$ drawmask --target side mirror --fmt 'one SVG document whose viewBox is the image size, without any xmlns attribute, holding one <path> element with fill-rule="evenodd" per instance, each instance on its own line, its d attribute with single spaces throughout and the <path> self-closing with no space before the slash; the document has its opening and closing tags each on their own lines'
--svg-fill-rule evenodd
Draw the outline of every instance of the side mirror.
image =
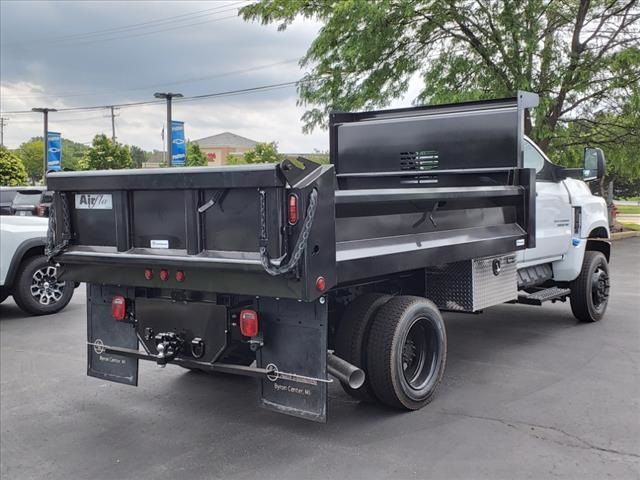
<svg viewBox="0 0 640 480">
<path fill-rule="evenodd" d="M 599 148 L 585 148 L 584 157 L 583 180 L 587 182 L 603 178 L 605 174 L 606 163 L 603 151 Z"/>
</svg>

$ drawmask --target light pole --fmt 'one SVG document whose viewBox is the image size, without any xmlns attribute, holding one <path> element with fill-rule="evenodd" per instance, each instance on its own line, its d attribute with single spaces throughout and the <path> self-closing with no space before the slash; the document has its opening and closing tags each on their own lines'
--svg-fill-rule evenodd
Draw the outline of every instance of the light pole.
<svg viewBox="0 0 640 480">
<path fill-rule="evenodd" d="M 36 112 L 43 113 L 44 119 L 44 130 L 43 141 L 44 145 L 43 152 L 43 182 L 46 187 L 46 175 L 47 169 L 48 137 L 48 112 L 57 112 L 57 109 L 51 108 L 32 108 L 32 111 Z"/>
<path fill-rule="evenodd" d="M 154 97 L 159 99 L 163 98 L 166 99 L 167 110 L 166 133 L 165 135 L 166 139 L 166 148 L 165 159 L 169 167 L 173 166 L 172 165 L 171 151 L 172 141 L 172 98 L 179 98 L 184 96 L 179 93 L 175 93 L 167 92 L 165 93 L 159 92 L 154 93 Z"/>
</svg>

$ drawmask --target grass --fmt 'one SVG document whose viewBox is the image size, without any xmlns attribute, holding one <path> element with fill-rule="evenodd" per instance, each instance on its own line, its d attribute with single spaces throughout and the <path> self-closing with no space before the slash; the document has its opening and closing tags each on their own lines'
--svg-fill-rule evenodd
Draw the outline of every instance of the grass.
<svg viewBox="0 0 640 480">
<path fill-rule="evenodd" d="M 640 214 L 640 205 L 637 206 L 633 205 L 617 205 L 617 209 L 619 214 Z"/>
<path fill-rule="evenodd" d="M 622 224 L 624 230 L 636 231 L 640 231 L 640 226 L 639 224 L 631 223 L 621 223 L 621 226 Z"/>
</svg>

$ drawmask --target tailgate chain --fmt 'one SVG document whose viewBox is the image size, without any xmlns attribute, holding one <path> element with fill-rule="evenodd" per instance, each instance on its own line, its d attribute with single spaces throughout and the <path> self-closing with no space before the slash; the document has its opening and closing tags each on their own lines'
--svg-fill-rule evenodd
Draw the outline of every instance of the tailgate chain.
<svg viewBox="0 0 640 480">
<path fill-rule="evenodd" d="M 56 229 L 57 225 L 56 201 L 54 200 L 51 205 L 49 213 L 49 222 L 47 234 L 47 241 L 45 250 L 45 254 L 49 261 L 55 256 L 62 252 L 68 245 L 71 234 L 70 217 L 66 194 L 58 192 L 56 194 L 60 200 L 62 208 L 63 227 L 61 233 L 61 238 L 58 238 L 58 233 Z"/>
<path fill-rule="evenodd" d="M 312 227 L 317 206 L 318 189 L 313 189 L 310 194 L 309 199 L 309 204 L 307 208 L 306 215 L 301 232 L 296 242 L 290 259 L 288 263 L 282 266 L 278 266 L 274 265 L 268 255 L 267 248 L 266 206 L 266 195 L 264 190 L 260 190 L 260 258 L 263 268 L 269 275 L 276 276 L 284 274 L 292 270 L 296 267 L 307 247 L 307 241 Z"/>
</svg>

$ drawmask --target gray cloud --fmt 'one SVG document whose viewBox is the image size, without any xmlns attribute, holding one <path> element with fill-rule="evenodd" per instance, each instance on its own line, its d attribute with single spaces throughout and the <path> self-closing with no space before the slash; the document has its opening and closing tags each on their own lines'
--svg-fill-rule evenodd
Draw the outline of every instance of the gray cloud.
<svg viewBox="0 0 640 480">
<path fill-rule="evenodd" d="M 1 2 L 0 79 L 2 83 L 2 107 L 4 111 L 29 109 L 33 106 L 50 105 L 61 107 L 108 104 L 151 99 L 154 91 L 170 90 L 189 95 L 232 90 L 295 80 L 302 76 L 296 61 L 303 55 L 317 32 L 318 25 L 310 22 L 298 22 L 282 34 L 273 27 L 244 22 L 238 18 L 224 18 L 234 15 L 239 2 L 78 2 Z M 298 151 L 327 148 L 327 132 L 317 132 L 310 136 L 302 135 L 299 119 L 303 109 L 296 107 L 295 88 L 176 105 L 175 117 L 187 121 L 187 133 L 192 139 L 228 129 L 261 140 L 277 140 L 283 150 Z M 159 134 L 163 121 L 163 108 L 156 106 L 121 109 L 117 120 L 120 140 L 150 148 L 162 148 Z M 67 138 L 86 141 L 96 133 L 110 130 L 109 120 L 100 112 L 64 113 L 52 114 L 52 126 L 62 131 Z M 12 146 L 40 133 L 40 117 L 33 115 L 13 115 L 5 134 L 7 145 Z M 133 26 L 124 30 L 94 34 L 87 33 L 147 22 L 175 16 L 161 23 Z M 239 72 L 264 65 L 273 65 L 248 72 Z"/>
</svg>

